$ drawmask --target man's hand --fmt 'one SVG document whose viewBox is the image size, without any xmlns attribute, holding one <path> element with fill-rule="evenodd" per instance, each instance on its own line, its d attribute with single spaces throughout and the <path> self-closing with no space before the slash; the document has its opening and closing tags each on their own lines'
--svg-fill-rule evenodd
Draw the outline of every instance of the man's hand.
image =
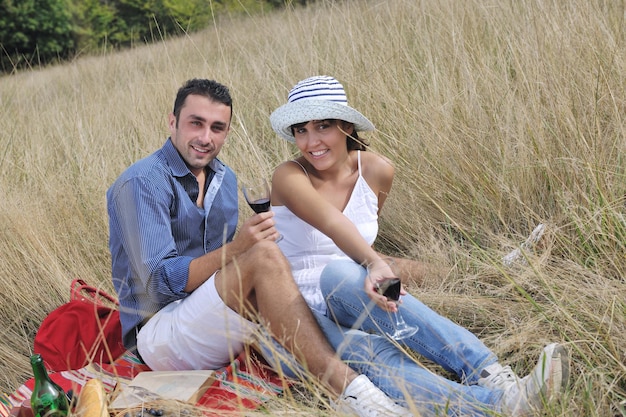
<svg viewBox="0 0 626 417">
<path fill-rule="evenodd" d="M 268 240 L 275 241 L 279 236 L 279 234 L 275 227 L 274 217 L 274 213 L 270 211 L 253 215 L 245 221 L 239 230 L 233 242 L 237 241 L 237 243 L 244 251 L 249 249 L 256 243 L 262 240 Z"/>
<path fill-rule="evenodd" d="M 220 269 L 223 265 L 231 262 L 234 258 L 247 251 L 260 241 L 265 240 L 275 241 L 279 235 L 275 227 L 275 223 L 273 219 L 274 213 L 270 211 L 254 215 L 245 221 L 231 242 L 217 249 L 195 259 L 190 263 L 189 278 L 184 291 L 191 292 L 208 279 L 216 270 Z"/>
</svg>

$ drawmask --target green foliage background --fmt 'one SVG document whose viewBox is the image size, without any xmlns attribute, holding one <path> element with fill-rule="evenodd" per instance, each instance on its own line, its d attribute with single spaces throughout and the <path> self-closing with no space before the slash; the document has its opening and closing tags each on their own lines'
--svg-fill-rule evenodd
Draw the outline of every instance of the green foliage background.
<svg viewBox="0 0 626 417">
<path fill-rule="evenodd" d="M 26 58 L 31 61 L 47 62 L 57 57 L 64 58 L 75 47 L 74 30 L 71 11 L 68 7 L 68 0 L 0 0 L 0 43 L 2 47 L 2 56 L 0 60 L 1 69 L 5 71 L 10 68 L 12 63 L 19 65 Z"/>
<path fill-rule="evenodd" d="M 0 0 L 0 72 L 10 72 L 21 68 L 42 65 L 75 57 L 82 54 L 126 47 L 138 43 L 149 42 L 196 31 L 204 28 L 224 14 L 256 14 L 293 4 L 307 4 L 307 0 L 89 0 Z"/>
</svg>

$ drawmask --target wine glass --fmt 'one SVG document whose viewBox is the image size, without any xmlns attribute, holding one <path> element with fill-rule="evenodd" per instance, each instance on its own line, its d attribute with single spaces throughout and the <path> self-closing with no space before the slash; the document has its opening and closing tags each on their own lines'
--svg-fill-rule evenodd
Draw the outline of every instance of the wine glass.
<svg viewBox="0 0 626 417">
<path fill-rule="evenodd" d="M 391 334 L 387 334 L 387 336 L 395 340 L 399 340 L 404 339 L 413 335 L 419 330 L 419 327 L 409 325 L 405 322 L 401 313 L 399 303 L 401 288 L 401 280 L 396 277 L 391 277 L 376 285 L 378 292 L 386 297 L 386 298 L 395 302 L 397 306 L 397 310 L 394 314 L 395 322 L 395 331 Z M 385 259 L 385 261 L 391 269 L 394 275 L 398 275 L 393 261 Z"/>
<path fill-rule="evenodd" d="M 247 202 L 255 213 L 260 213 L 269 211 L 271 206 L 270 199 L 271 194 L 269 182 L 265 179 L 263 179 L 256 181 L 242 184 L 242 192 Z M 274 241 L 277 242 L 283 239 L 281 235 Z"/>
</svg>

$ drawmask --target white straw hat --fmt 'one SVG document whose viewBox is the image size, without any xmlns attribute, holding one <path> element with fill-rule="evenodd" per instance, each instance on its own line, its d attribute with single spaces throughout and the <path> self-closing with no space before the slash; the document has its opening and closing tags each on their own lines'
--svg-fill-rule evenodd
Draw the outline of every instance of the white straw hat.
<svg viewBox="0 0 626 417">
<path fill-rule="evenodd" d="M 292 125 L 313 120 L 321 120 L 334 119 L 353 123 L 356 131 L 371 131 L 375 129 L 374 125 L 358 111 L 348 106 L 347 98 L 344 88 L 335 78 L 328 76 L 314 76 L 298 82 L 291 90 L 288 96 L 288 102 L 275 110 L 270 116 L 271 125 L 278 135 L 290 142 L 295 141 L 291 128 Z"/>
</svg>

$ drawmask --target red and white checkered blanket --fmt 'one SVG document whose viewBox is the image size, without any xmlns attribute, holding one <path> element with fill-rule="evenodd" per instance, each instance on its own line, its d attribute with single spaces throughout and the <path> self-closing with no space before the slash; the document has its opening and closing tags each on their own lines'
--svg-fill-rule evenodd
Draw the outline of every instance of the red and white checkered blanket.
<svg viewBox="0 0 626 417">
<path fill-rule="evenodd" d="M 242 353 L 230 365 L 215 372 L 215 381 L 198 401 L 195 405 L 201 409 L 206 416 L 222 416 L 226 414 L 242 414 L 247 410 L 257 409 L 264 402 L 282 392 L 290 382 L 280 379 L 276 373 L 253 355 L 247 355 Z M 96 378 L 101 380 L 107 391 L 113 390 L 118 382 L 123 381 L 127 382 L 133 379 L 138 373 L 150 370 L 147 366 L 139 361 L 132 353 L 127 352 L 111 364 L 100 365 L 93 362 L 82 369 L 50 373 L 51 379 L 60 385 L 67 393 L 71 389 L 75 395 L 79 394 L 82 387 L 89 379 Z M 8 417 L 12 409 L 29 400 L 34 386 L 34 381 L 32 377 L 10 395 L 1 394 L 0 399 L 0 417 Z"/>
</svg>

